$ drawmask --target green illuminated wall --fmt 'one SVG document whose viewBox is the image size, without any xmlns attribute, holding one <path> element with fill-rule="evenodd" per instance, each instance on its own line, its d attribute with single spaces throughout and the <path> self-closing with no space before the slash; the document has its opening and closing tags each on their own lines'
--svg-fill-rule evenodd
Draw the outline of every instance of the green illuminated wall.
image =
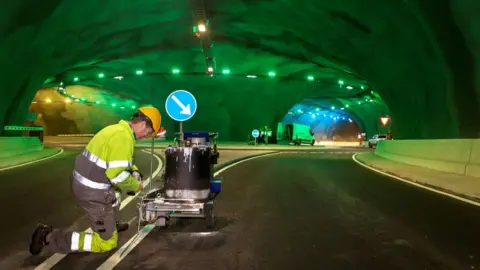
<svg viewBox="0 0 480 270">
<path fill-rule="evenodd" d="M 0 60 L 3 66 L 0 81 L 4 93 L 0 110 L 0 125 L 22 125 L 36 91 L 43 86 L 53 86 L 62 79 L 55 75 L 65 75 L 72 79 L 79 77 L 79 83 L 104 89 L 121 99 L 153 103 L 163 108 L 164 99 L 169 92 L 181 88 L 193 91 L 199 102 L 198 115 L 188 123 L 188 128 L 217 130 L 230 139 L 238 139 L 253 126 L 275 123 L 286 113 L 289 107 L 306 97 L 326 98 L 335 102 L 353 93 L 333 86 L 340 79 L 351 85 L 366 84 L 380 94 L 392 117 L 392 129 L 397 139 L 476 137 L 480 129 L 478 103 L 480 77 L 476 60 L 480 58 L 477 30 L 480 24 L 477 18 L 478 1 L 465 0 L 451 1 L 357 1 L 351 0 L 327 1 L 280 1 L 273 6 L 269 1 L 209 1 L 207 7 L 209 19 L 208 30 L 217 73 L 229 68 L 231 79 L 224 79 L 185 75 L 189 73 L 205 73 L 207 67 L 204 52 L 191 28 L 196 24 L 189 1 L 174 1 L 160 4 L 149 1 L 83 1 L 64 0 L 37 5 L 22 4 L 23 0 L 18 0 L 2 9 Z M 384 107 L 379 100 L 376 108 L 352 109 L 352 115 L 364 129 L 372 131 L 379 125 L 378 118 Z M 245 74 L 265 74 L 267 78 L 254 82 L 245 78 Z M 122 81 L 101 80 L 115 74 L 126 76 Z M 176 65 L 183 75 L 172 79 L 171 70 Z M 314 76 L 318 86 L 308 85 L 308 76 Z M 127 76 L 142 76 L 142 80 L 127 80 Z M 276 79 L 283 76 L 299 79 L 282 81 Z M 268 71 L 276 71 L 276 78 L 268 78 Z M 98 73 L 104 73 L 105 78 L 99 78 Z M 138 68 L 145 73 L 136 74 Z M 167 128 L 173 124 L 166 121 Z"/>
</svg>

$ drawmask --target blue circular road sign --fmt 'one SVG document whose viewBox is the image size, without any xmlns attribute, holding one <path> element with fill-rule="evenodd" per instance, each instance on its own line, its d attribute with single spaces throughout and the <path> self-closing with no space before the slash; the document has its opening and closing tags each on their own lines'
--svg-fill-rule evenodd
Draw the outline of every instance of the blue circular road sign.
<svg viewBox="0 0 480 270">
<path fill-rule="evenodd" d="M 167 97 L 165 106 L 167 114 L 174 120 L 179 121 L 185 121 L 190 119 L 195 114 L 197 107 L 197 103 L 195 97 L 189 92 L 185 90 L 176 90 Z"/>
<path fill-rule="evenodd" d="M 255 129 L 254 129 L 251 134 L 254 138 L 255 138 L 259 137 L 260 133 L 259 130 Z"/>
</svg>

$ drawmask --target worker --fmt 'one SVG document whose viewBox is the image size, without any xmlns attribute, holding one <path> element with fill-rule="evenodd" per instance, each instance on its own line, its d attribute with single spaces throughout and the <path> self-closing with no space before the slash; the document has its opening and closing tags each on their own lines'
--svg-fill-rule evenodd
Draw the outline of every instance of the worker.
<svg viewBox="0 0 480 270">
<path fill-rule="evenodd" d="M 161 120 L 160 112 L 155 107 L 141 107 L 133 116 L 130 121 L 121 120 L 118 124 L 111 125 L 104 128 L 93 137 L 82 152 L 76 157 L 74 170 L 71 177 L 72 190 L 78 206 L 84 210 L 89 220 L 92 232 L 84 231 L 65 231 L 54 229 L 50 225 L 39 224 L 33 234 L 30 246 L 30 253 L 38 256 L 44 247 L 52 252 L 59 253 L 85 252 L 100 253 L 109 251 L 117 247 L 118 232 L 128 229 L 128 224 L 122 224 L 117 221 L 120 202 L 120 192 L 130 193 L 143 191 L 142 177 L 136 166 L 132 164 L 135 140 L 155 136 L 160 128 Z"/>
</svg>

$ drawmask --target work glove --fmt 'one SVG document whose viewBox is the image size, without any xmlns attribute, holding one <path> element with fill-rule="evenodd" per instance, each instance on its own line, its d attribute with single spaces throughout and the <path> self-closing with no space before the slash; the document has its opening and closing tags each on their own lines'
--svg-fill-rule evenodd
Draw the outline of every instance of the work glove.
<svg viewBox="0 0 480 270">
<path fill-rule="evenodd" d="M 136 180 L 137 178 L 137 181 L 142 182 L 143 180 L 143 175 L 138 171 L 134 171 L 133 170 L 132 175 Z"/>
</svg>

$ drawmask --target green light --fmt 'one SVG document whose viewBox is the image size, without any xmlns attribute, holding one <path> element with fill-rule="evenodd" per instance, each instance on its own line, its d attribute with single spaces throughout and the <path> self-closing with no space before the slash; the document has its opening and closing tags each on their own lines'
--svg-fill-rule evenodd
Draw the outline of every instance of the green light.
<svg viewBox="0 0 480 270">
<path fill-rule="evenodd" d="M 197 26 L 193 26 L 193 30 L 192 28 L 194 34 L 195 33 L 197 32 Z"/>
<path fill-rule="evenodd" d="M 81 101 L 85 101 L 86 99 L 82 97 L 83 98 L 80 98 Z"/>
<path fill-rule="evenodd" d="M 343 80 L 339 80 L 338 82 L 341 86 L 342 84 L 343 86 L 344 82 Z"/>
<path fill-rule="evenodd" d="M 224 74 L 230 74 L 230 70 L 229 69 L 225 69 L 221 72 Z"/>
<path fill-rule="evenodd" d="M 100 101 L 97 101 L 94 103 L 99 104 L 100 104 Z"/>
<path fill-rule="evenodd" d="M 272 77 L 276 76 L 276 73 L 272 71 L 270 71 L 269 73 L 268 71 L 268 76 Z"/>
<path fill-rule="evenodd" d="M 317 108 L 316 107 L 316 111 L 319 111 L 321 109 Z"/>
<path fill-rule="evenodd" d="M 137 107 L 133 105 L 133 106 L 130 107 L 133 109 L 135 109 Z"/>
<path fill-rule="evenodd" d="M 103 78 L 105 76 L 104 73 L 100 73 L 98 76 L 99 78 Z"/>
<path fill-rule="evenodd" d="M 361 86 L 362 91 L 364 88 L 364 86 Z"/>
<path fill-rule="evenodd" d="M 307 78 L 309 81 L 313 81 L 314 79 L 314 77 L 313 76 L 308 76 Z"/>
<path fill-rule="evenodd" d="M 359 106 L 362 102 L 360 101 L 358 102 Z"/>
<path fill-rule="evenodd" d="M 172 71 L 172 73 L 176 74 L 180 73 L 180 70 L 176 68 L 175 67 Z"/>
<path fill-rule="evenodd" d="M 143 73 L 143 71 L 141 70 L 137 70 L 136 73 L 136 75 L 142 75 Z"/>
<path fill-rule="evenodd" d="M 114 103 L 110 105 L 113 107 L 116 107 L 116 104 Z"/>
<path fill-rule="evenodd" d="M 332 105 L 331 110 L 335 110 L 335 106 L 333 106 Z"/>
<path fill-rule="evenodd" d="M 76 82 L 80 79 L 77 77 L 75 77 L 74 80 Z"/>
<path fill-rule="evenodd" d="M 347 104 L 344 106 L 347 108 L 350 106 Z"/>
<path fill-rule="evenodd" d="M 255 75 L 248 75 L 245 77 L 250 78 L 257 78 L 257 76 Z"/>
<path fill-rule="evenodd" d="M 371 91 L 371 94 L 374 94 L 374 91 Z"/>
</svg>

